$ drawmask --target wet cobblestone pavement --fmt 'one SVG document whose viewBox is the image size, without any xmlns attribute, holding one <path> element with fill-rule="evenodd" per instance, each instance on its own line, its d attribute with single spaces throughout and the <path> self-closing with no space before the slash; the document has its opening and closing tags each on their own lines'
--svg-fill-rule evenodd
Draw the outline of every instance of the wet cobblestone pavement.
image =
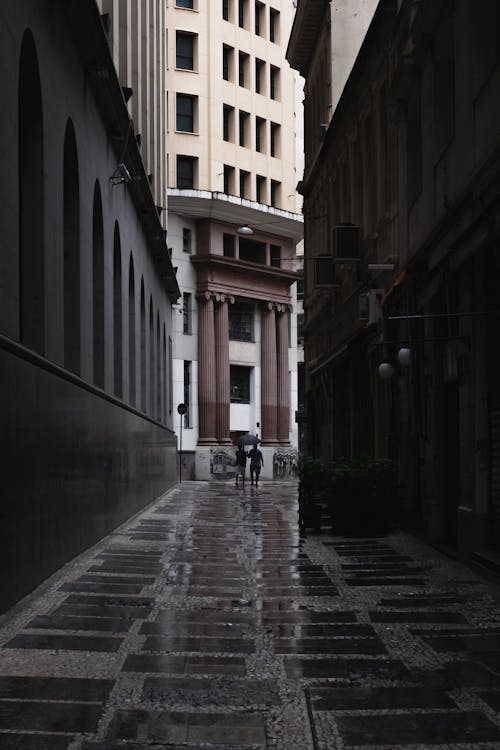
<svg viewBox="0 0 500 750">
<path fill-rule="evenodd" d="M 0 620 L 0 750 L 189 750 L 213 748 L 220 750 L 365 750 L 500 749 L 500 588 L 410 536 L 400 533 L 378 538 L 340 538 L 326 533 L 298 536 L 296 484 L 268 482 L 260 488 L 236 488 L 231 484 L 184 483 L 167 494 L 90 550 L 71 562 Z"/>
</svg>

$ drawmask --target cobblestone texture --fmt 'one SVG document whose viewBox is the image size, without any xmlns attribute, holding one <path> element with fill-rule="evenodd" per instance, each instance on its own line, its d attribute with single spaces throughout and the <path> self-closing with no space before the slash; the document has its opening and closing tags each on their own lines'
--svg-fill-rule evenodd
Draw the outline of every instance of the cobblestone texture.
<svg viewBox="0 0 500 750">
<path fill-rule="evenodd" d="M 156 501 L 93 548 L 72 561 L 0 620 L 0 750 L 143 750 L 150 749 L 289 750 L 422 750 L 500 750 L 500 587 L 407 534 L 395 533 L 384 537 L 344 538 L 325 533 L 299 536 L 295 483 L 266 483 L 260 488 L 185 482 Z"/>
</svg>

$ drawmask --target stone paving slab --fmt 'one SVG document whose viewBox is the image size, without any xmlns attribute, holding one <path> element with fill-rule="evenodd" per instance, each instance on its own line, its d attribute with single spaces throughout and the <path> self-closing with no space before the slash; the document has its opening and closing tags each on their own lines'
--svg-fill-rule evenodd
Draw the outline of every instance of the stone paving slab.
<svg viewBox="0 0 500 750">
<path fill-rule="evenodd" d="M 350 538 L 298 533 L 297 488 L 294 483 L 266 483 L 260 488 L 185 482 L 151 504 L 147 509 L 68 565 L 0 620 L 0 746 L 1 750 L 274 750 L 500 750 L 500 588 L 407 534 Z"/>
</svg>

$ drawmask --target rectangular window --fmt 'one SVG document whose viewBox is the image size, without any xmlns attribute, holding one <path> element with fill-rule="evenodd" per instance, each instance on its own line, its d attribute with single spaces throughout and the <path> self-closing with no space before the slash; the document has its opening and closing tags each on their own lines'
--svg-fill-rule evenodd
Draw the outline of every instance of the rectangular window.
<svg viewBox="0 0 500 750">
<path fill-rule="evenodd" d="M 255 34 L 259 36 L 264 35 L 264 30 L 263 26 L 264 16 L 265 7 L 262 2 L 255 2 Z"/>
<path fill-rule="evenodd" d="M 238 0 L 238 24 L 240 28 L 247 28 L 248 18 L 248 0 Z"/>
<path fill-rule="evenodd" d="M 240 198 L 249 198 L 248 194 L 249 182 L 250 173 L 244 170 L 240 170 Z"/>
<path fill-rule="evenodd" d="M 192 318 L 191 301 L 192 297 L 191 293 L 183 293 L 183 334 L 192 334 Z"/>
<path fill-rule="evenodd" d="M 270 155 L 273 157 L 280 157 L 280 125 L 276 123 L 271 122 L 270 129 Z"/>
<path fill-rule="evenodd" d="M 228 105 L 223 105 L 223 141 L 234 142 L 234 108 Z"/>
<path fill-rule="evenodd" d="M 224 233 L 223 236 L 223 256 L 228 257 L 235 258 L 235 237 L 236 236 Z"/>
<path fill-rule="evenodd" d="M 256 201 L 259 203 L 266 203 L 266 178 L 260 175 L 256 175 Z"/>
<path fill-rule="evenodd" d="M 186 156 L 179 156 L 177 158 L 177 188 L 182 189 L 193 189 L 195 186 L 195 164 L 196 160 L 194 157 Z"/>
<path fill-rule="evenodd" d="M 472 11 L 472 28 L 473 50 L 471 55 L 474 78 L 474 96 L 477 96 L 500 58 L 500 8 L 498 0 L 482 0 L 479 12 Z"/>
<path fill-rule="evenodd" d="M 444 149 L 448 146 L 454 135 L 455 121 L 455 75 L 454 52 L 454 28 L 452 11 L 448 9 L 436 30 L 434 38 L 434 62 L 433 66 L 434 82 L 433 92 L 434 96 L 434 125 L 435 155 L 436 159 L 440 158 Z"/>
<path fill-rule="evenodd" d="M 224 165 L 224 181 L 223 190 L 225 194 L 230 195 L 235 195 L 235 188 L 234 184 L 235 176 L 234 178 L 235 171 L 234 167 L 228 165 Z"/>
<path fill-rule="evenodd" d="M 230 390 L 231 388 L 230 399 L 231 403 L 235 403 L 250 404 L 250 373 L 252 368 L 242 366 L 230 365 Z"/>
<path fill-rule="evenodd" d="M 279 68 L 271 65 L 270 68 L 270 98 L 274 100 L 279 100 L 280 93 L 279 88 Z"/>
<path fill-rule="evenodd" d="M 269 38 L 271 42 L 275 43 L 279 43 L 279 36 L 280 28 L 279 30 L 280 12 L 270 7 L 269 24 Z"/>
<path fill-rule="evenodd" d="M 227 81 L 234 81 L 234 48 L 224 44 L 223 47 L 223 79 Z"/>
<path fill-rule="evenodd" d="M 255 146 L 257 152 L 261 152 L 265 151 L 265 119 L 258 117 L 256 117 L 256 128 L 255 137 L 256 141 Z"/>
<path fill-rule="evenodd" d="M 271 206 L 275 207 L 279 206 L 280 200 L 280 194 L 281 184 L 277 181 L 271 179 Z"/>
<path fill-rule="evenodd" d="M 264 80 L 265 62 L 257 58 L 255 61 L 255 87 L 256 93 L 263 94 L 264 92 Z"/>
<path fill-rule="evenodd" d="M 243 52 L 239 52 L 239 85 L 243 87 L 247 87 L 249 79 L 248 71 L 249 61 L 249 55 Z"/>
<path fill-rule="evenodd" d="M 281 247 L 276 245 L 270 244 L 270 265 L 274 267 L 281 267 Z"/>
<path fill-rule="evenodd" d="M 422 190 L 422 139 L 421 116 L 420 81 L 418 81 L 408 101 L 407 110 L 407 175 L 408 205 L 411 206 L 419 196 Z"/>
<path fill-rule="evenodd" d="M 175 0 L 175 3 L 176 7 L 183 8 L 193 9 L 193 0 Z"/>
<path fill-rule="evenodd" d="M 177 131 L 195 133 L 195 115 L 196 97 L 189 95 L 177 93 L 176 98 L 176 127 Z"/>
<path fill-rule="evenodd" d="M 176 34 L 176 69 L 194 70 L 194 35 L 178 31 Z"/>
<path fill-rule="evenodd" d="M 243 111 L 239 111 L 239 145 L 245 147 L 248 143 L 248 131 L 250 114 Z"/>
<path fill-rule="evenodd" d="M 222 12 L 223 20 L 229 21 L 230 15 L 230 0 L 222 0 Z"/>
<path fill-rule="evenodd" d="M 253 333 L 254 305 L 241 302 L 236 302 L 229 306 L 229 339 L 237 341 L 245 341 L 249 342 L 253 341 Z"/>
<path fill-rule="evenodd" d="M 238 258 L 243 261 L 262 265 L 266 265 L 266 243 L 241 236 L 238 241 Z"/>
<path fill-rule="evenodd" d="M 183 252 L 191 254 L 192 252 L 192 234 L 190 228 L 183 227 Z"/>
<path fill-rule="evenodd" d="M 183 402 L 187 408 L 186 414 L 184 416 L 184 427 L 189 429 L 192 425 L 191 416 L 191 371 L 192 363 L 189 361 L 184 361 L 183 396 Z"/>
</svg>

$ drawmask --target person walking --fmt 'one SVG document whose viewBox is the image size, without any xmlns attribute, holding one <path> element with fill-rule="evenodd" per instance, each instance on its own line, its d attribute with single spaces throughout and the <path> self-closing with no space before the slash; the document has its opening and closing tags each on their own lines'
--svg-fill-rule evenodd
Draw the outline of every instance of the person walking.
<svg viewBox="0 0 500 750">
<path fill-rule="evenodd" d="M 264 464 L 262 452 L 258 447 L 257 443 L 254 443 L 252 450 L 248 453 L 250 460 L 250 473 L 251 485 L 254 485 L 254 476 L 255 474 L 255 486 L 258 486 L 258 482 L 260 474 L 261 468 Z"/>
<path fill-rule="evenodd" d="M 237 468 L 235 485 L 238 486 L 240 476 L 244 486 L 245 479 L 246 465 L 248 455 L 241 444 L 238 448 L 236 452 L 236 466 Z"/>
</svg>

